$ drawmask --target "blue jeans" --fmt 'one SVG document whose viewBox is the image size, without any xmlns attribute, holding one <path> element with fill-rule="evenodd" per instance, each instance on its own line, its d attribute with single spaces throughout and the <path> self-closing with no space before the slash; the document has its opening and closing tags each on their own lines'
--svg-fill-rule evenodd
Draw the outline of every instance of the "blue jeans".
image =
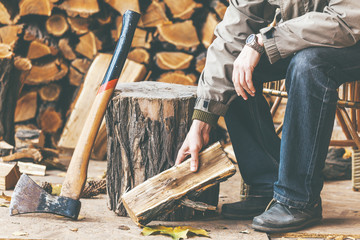
<svg viewBox="0 0 360 240">
<path fill-rule="evenodd" d="M 263 57 L 253 73 L 253 82 L 257 89 L 255 97 L 251 97 L 246 101 L 239 97 L 232 102 L 228 111 L 225 115 L 225 119 L 243 180 L 250 186 L 250 195 L 272 196 L 281 203 L 298 208 L 306 208 L 319 201 L 323 183 L 322 171 L 326 157 L 333 127 L 338 96 L 337 89 L 342 83 L 360 80 L 360 44 L 350 47 L 341 49 L 320 47 L 304 49 L 293 56 L 279 61 L 272 65 Z M 262 86 L 264 82 L 278 80 L 285 78 L 288 98 L 284 119 L 283 131 L 281 140 L 275 133 L 274 127 L 267 103 L 262 94 Z"/>
</svg>

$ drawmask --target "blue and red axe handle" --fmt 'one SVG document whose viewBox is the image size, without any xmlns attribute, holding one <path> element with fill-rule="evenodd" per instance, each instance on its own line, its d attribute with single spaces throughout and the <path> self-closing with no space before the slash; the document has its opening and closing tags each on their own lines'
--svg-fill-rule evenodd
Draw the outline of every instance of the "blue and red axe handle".
<svg viewBox="0 0 360 240">
<path fill-rule="evenodd" d="M 127 10 L 123 16 L 123 21 L 122 30 L 107 71 L 101 84 L 91 108 L 72 156 L 62 188 L 61 192 L 61 196 L 71 198 L 75 200 L 79 199 L 87 177 L 88 164 L 92 148 L 99 128 L 109 101 L 112 95 L 123 67 L 129 51 L 136 27 L 141 15 L 133 11 Z"/>
</svg>

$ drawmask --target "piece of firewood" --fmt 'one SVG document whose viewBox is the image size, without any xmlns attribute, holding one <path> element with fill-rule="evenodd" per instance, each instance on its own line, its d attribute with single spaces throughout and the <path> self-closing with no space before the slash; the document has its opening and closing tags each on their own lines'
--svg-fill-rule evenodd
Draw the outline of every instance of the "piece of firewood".
<svg viewBox="0 0 360 240">
<path fill-rule="evenodd" d="M 195 68 L 197 72 L 201 73 L 203 70 L 205 66 L 206 58 L 206 52 L 204 52 L 200 53 L 196 58 L 196 61 Z"/>
<path fill-rule="evenodd" d="M 47 83 L 58 80 L 62 78 L 67 74 L 68 70 L 68 66 L 63 62 L 59 60 L 55 60 L 53 61 L 43 65 L 33 65 L 31 69 L 29 74 L 25 77 L 24 83 L 31 85 L 35 85 Z"/>
<path fill-rule="evenodd" d="M 29 92 L 20 97 L 17 102 L 15 112 L 15 117 L 14 121 L 16 122 L 20 122 L 28 120 L 35 118 L 37 110 L 37 90 L 33 90 Z"/>
<path fill-rule="evenodd" d="M 97 53 L 97 48 L 96 43 L 95 36 L 92 32 L 88 32 L 88 33 L 84 35 L 79 38 L 80 42 L 76 45 L 75 51 L 84 56 L 92 60 Z"/>
<path fill-rule="evenodd" d="M 37 147 L 35 148 L 43 147 L 45 143 L 45 136 L 43 132 L 35 126 L 31 124 L 24 125 L 18 124 L 15 127 L 15 140 L 17 149 L 26 148 L 32 148 Z"/>
<path fill-rule="evenodd" d="M 49 0 L 35 0 L 37 1 L 31 0 L 21 0 L 19 3 L 20 16 L 31 15 L 29 14 L 37 15 L 41 15 L 50 16 L 51 14 L 52 9 L 53 5 Z"/>
<path fill-rule="evenodd" d="M 64 148 L 74 149 L 83 126 L 83 122 L 86 118 L 89 111 L 92 103 L 94 100 L 99 86 L 104 76 L 110 62 L 112 55 L 110 54 L 105 54 L 100 53 L 96 57 L 92 63 L 87 73 L 85 78 L 83 87 L 77 95 L 77 99 L 74 105 L 71 109 L 71 113 L 67 120 L 59 141 L 57 147 Z"/>
<path fill-rule="evenodd" d="M 132 10 L 140 13 L 139 0 L 125 0 L 127 1 L 121 0 L 104 0 L 104 1 L 116 10 L 122 15 L 124 14 L 126 10 Z"/>
<path fill-rule="evenodd" d="M 24 30 L 23 40 L 28 41 L 32 41 L 36 40 L 42 43 L 47 45 L 50 49 L 50 51 L 52 55 L 56 55 L 58 52 L 58 44 L 54 37 L 48 34 L 46 30 L 38 25 L 39 24 L 28 23 L 30 24 L 27 24 Z"/>
<path fill-rule="evenodd" d="M 7 44 L 4 44 L 0 43 L 0 59 L 8 59 L 12 58 L 13 54 L 11 46 Z"/>
<path fill-rule="evenodd" d="M 165 6 L 164 2 L 161 2 L 153 1 L 146 10 L 146 12 L 141 16 L 142 22 L 144 27 L 155 27 L 158 25 L 164 24 L 165 23 L 169 21 L 165 13 Z"/>
<path fill-rule="evenodd" d="M 87 72 L 91 64 L 92 63 L 88 60 L 84 58 L 79 58 L 75 59 L 75 60 L 71 62 L 71 66 L 73 67 L 80 72 L 84 74 Z"/>
<path fill-rule="evenodd" d="M 24 71 L 28 71 L 32 68 L 32 64 L 30 59 L 21 57 L 19 56 L 15 56 L 14 59 L 14 65 L 17 70 Z"/>
<path fill-rule="evenodd" d="M 0 190 L 4 190 L 2 191 L 8 190 L 14 188 L 19 179 L 21 174 L 17 165 L 2 163 L 0 163 Z"/>
<path fill-rule="evenodd" d="M 64 15 L 62 14 L 53 14 L 46 20 L 46 24 L 45 24 L 47 32 L 53 35 L 58 37 L 63 35 L 69 28 L 69 26 Z"/>
<path fill-rule="evenodd" d="M 74 60 L 76 57 L 76 55 L 73 50 L 69 44 L 69 39 L 65 38 L 63 38 L 59 40 L 59 47 L 64 57 L 69 60 Z"/>
<path fill-rule="evenodd" d="M 64 0 L 58 7 L 61 9 L 65 10 L 69 16 L 74 17 L 78 15 L 82 17 L 87 17 L 100 11 L 99 5 L 97 0 Z"/>
<path fill-rule="evenodd" d="M 104 160 L 106 159 L 107 147 L 107 135 L 105 121 L 103 120 L 101 124 L 92 149 L 91 159 L 100 160 Z"/>
<path fill-rule="evenodd" d="M 11 17 L 6 7 L 0 2 L 0 24 L 4 24 L 7 25 L 12 24 Z"/>
<path fill-rule="evenodd" d="M 150 55 L 149 52 L 142 48 L 136 48 L 131 51 L 130 51 L 128 55 L 128 59 L 129 59 L 138 63 L 148 64 L 150 59 Z"/>
<path fill-rule="evenodd" d="M 190 50 L 195 49 L 200 43 L 197 35 L 196 30 L 191 20 L 187 20 L 187 21 L 175 23 L 173 24 L 165 24 L 157 26 L 157 29 L 159 33 L 159 38 L 161 41 L 165 41 L 170 43 L 174 45 L 179 49 L 183 49 Z"/>
<path fill-rule="evenodd" d="M 31 163 L 18 161 L 19 170 L 20 172 L 25 174 L 39 176 L 45 176 L 46 174 L 46 166 L 44 165 Z"/>
<path fill-rule="evenodd" d="M 131 47 L 135 48 L 136 47 L 142 47 L 148 49 L 152 46 L 150 44 L 152 40 L 152 37 L 147 31 L 137 28 L 135 32 Z"/>
<path fill-rule="evenodd" d="M 38 91 L 40 98 L 44 101 L 51 102 L 56 101 L 59 99 L 61 91 L 61 87 L 59 84 L 51 83 L 52 84 L 48 84 L 39 89 Z"/>
<path fill-rule="evenodd" d="M 25 160 L 30 160 L 37 163 L 41 161 L 43 158 L 41 153 L 38 149 L 30 147 L 28 148 L 23 148 L 19 151 L 14 153 L 7 156 L 4 156 L 0 158 L 1 161 L 6 162 L 16 161 Z"/>
<path fill-rule="evenodd" d="M 72 32 L 73 32 L 78 35 L 81 35 L 86 33 L 89 31 L 89 27 L 90 23 L 88 19 L 87 18 L 75 17 L 68 17 L 67 19 L 71 28 Z"/>
<path fill-rule="evenodd" d="M 220 182 L 225 180 L 235 174 L 236 170 L 234 165 L 226 156 L 219 143 L 211 146 L 199 154 L 199 169 L 197 173 L 190 172 L 190 160 L 187 160 L 179 165 L 171 168 L 149 179 L 121 196 L 121 200 L 132 220 L 138 225 L 145 225 L 158 216 L 172 211 L 181 204 L 181 202 L 186 196 L 206 189 Z"/>
<path fill-rule="evenodd" d="M 19 34 L 21 34 L 23 30 L 23 25 L 8 25 L 10 26 L 5 26 L 0 28 L 0 43 L 6 44 L 12 47 L 10 48 L 13 49 L 15 45 L 19 38 Z"/>
<path fill-rule="evenodd" d="M 31 59 L 35 59 L 52 54 L 52 55 L 56 55 L 58 51 L 54 50 L 54 48 L 50 48 L 48 45 L 43 43 L 38 40 L 35 40 L 30 43 L 30 44 L 27 55 L 27 58 Z"/>
<path fill-rule="evenodd" d="M 196 8 L 198 8 L 202 7 L 202 4 L 196 3 L 195 1 L 191 0 L 164 0 L 164 1 L 169 8 L 174 18 L 187 19 L 189 19 L 193 13 Z"/>
<path fill-rule="evenodd" d="M 189 67 L 193 57 L 192 55 L 180 52 L 160 52 L 156 54 L 156 63 L 159 68 L 166 70 L 181 70 L 186 69 Z"/>
<path fill-rule="evenodd" d="M 80 86 L 83 82 L 84 74 L 78 71 L 78 70 L 71 66 L 69 69 L 69 83 L 74 86 Z"/>
<path fill-rule="evenodd" d="M 205 47 L 208 48 L 214 39 L 215 38 L 214 31 L 218 23 L 218 22 L 217 18 L 215 14 L 209 12 L 208 14 L 205 22 L 202 29 L 202 42 Z"/>
<path fill-rule="evenodd" d="M 174 72 L 169 72 L 161 74 L 158 80 L 156 81 L 161 82 L 170 83 L 186 85 L 196 85 L 196 76 L 192 74 L 187 74 L 187 76 L 184 72 L 180 71 L 176 71 Z"/>
<path fill-rule="evenodd" d="M 144 80 L 144 79 L 146 75 L 147 71 L 146 67 L 142 64 L 137 63 L 131 60 L 127 59 L 125 62 L 122 72 L 119 78 L 118 82 L 122 83 L 129 82 L 138 82 Z"/>
<path fill-rule="evenodd" d="M 5 141 L 1 140 L 0 143 L 0 156 L 6 156 L 12 154 L 14 150 L 14 146 L 13 146 L 9 144 Z"/>
<path fill-rule="evenodd" d="M 44 103 L 39 109 L 39 114 L 37 117 L 37 121 L 38 125 L 42 131 L 49 133 L 55 133 L 62 127 L 63 123 L 62 115 L 55 105 L 54 103 Z"/>
</svg>

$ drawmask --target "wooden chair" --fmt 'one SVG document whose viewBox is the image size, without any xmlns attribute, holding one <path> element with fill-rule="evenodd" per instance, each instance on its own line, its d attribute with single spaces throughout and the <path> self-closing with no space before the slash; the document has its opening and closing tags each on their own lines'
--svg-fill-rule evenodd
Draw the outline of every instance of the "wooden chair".
<svg viewBox="0 0 360 240">
<path fill-rule="evenodd" d="M 331 146 L 353 147 L 352 164 L 352 172 L 353 190 L 360 190 L 360 135 L 359 137 L 360 129 L 360 80 L 355 82 L 345 83 L 338 88 L 339 96 L 336 112 L 336 118 L 347 140 L 331 140 L 330 145 Z M 271 114 L 274 116 L 283 98 L 287 98 L 287 93 L 285 89 L 285 80 L 281 80 L 279 81 L 270 82 L 264 84 L 263 94 L 270 96 L 275 96 L 275 99 L 271 107 Z M 282 123 L 276 128 L 276 133 L 279 135 L 282 129 Z"/>
</svg>

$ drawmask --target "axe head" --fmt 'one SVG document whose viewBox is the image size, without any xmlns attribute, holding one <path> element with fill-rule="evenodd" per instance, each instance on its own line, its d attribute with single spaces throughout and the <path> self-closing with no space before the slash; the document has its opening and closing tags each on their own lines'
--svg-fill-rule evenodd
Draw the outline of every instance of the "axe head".
<svg viewBox="0 0 360 240">
<path fill-rule="evenodd" d="M 10 216 L 14 215 L 28 213 L 50 213 L 68 217 L 73 219 L 77 219 L 80 209 L 81 205 L 80 201 L 65 197 L 61 196 L 53 196 L 49 194 L 45 191 L 39 186 L 29 177 L 25 174 L 22 174 L 14 190 L 11 201 L 10 208 Z"/>
</svg>

